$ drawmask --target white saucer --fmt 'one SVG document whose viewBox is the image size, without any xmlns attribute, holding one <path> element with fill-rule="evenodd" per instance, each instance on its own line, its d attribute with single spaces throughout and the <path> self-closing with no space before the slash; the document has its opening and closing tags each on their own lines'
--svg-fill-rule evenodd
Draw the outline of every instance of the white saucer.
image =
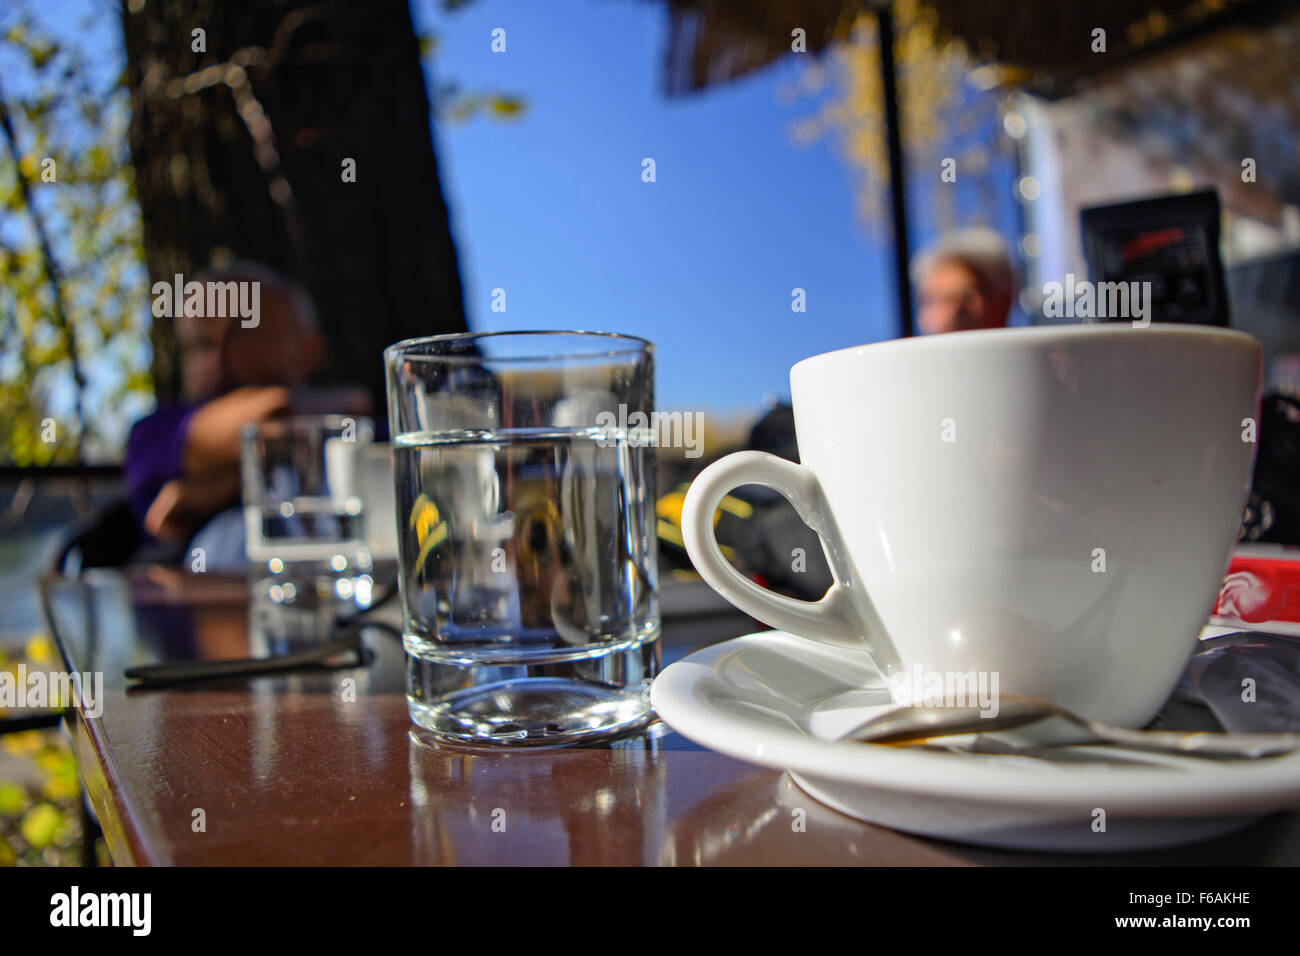
<svg viewBox="0 0 1300 956">
<path fill-rule="evenodd" d="M 745 761 L 786 770 L 806 793 L 848 816 L 915 834 L 988 846 L 1096 852 L 1182 845 L 1230 832 L 1274 811 L 1300 809 L 1300 753 L 1248 762 L 1220 762 L 1133 752 L 1111 747 L 1054 748 L 1055 759 L 911 750 L 839 741 L 835 738 L 892 704 L 883 680 L 867 656 L 770 630 L 711 646 L 667 667 L 651 686 L 652 706 L 671 728 L 701 745 Z M 1105 831 L 1095 830 L 1099 809 L 1105 812 Z"/>
</svg>

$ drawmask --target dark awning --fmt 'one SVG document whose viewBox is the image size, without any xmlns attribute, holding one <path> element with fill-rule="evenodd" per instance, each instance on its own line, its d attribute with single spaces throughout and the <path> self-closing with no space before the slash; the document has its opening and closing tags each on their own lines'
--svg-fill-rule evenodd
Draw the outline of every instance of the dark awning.
<svg viewBox="0 0 1300 956">
<path fill-rule="evenodd" d="M 1236 23 L 1264 20 L 1298 6 L 1294 0 L 1009 0 L 919 0 L 935 14 L 940 31 L 963 42 L 977 60 L 1010 66 L 1015 81 L 1052 95 L 1068 92 L 1074 80 L 1179 42 L 1206 31 Z M 663 83 L 668 96 L 683 95 L 746 75 L 791 52 L 792 30 L 803 28 L 809 53 L 819 53 L 834 41 L 847 37 L 857 16 L 874 8 L 873 0 L 666 0 L 670 13 L 670 31 Z M 1106 30 L 1106 54 L 1093 53 L 1093 30 Z"/>
</svg>

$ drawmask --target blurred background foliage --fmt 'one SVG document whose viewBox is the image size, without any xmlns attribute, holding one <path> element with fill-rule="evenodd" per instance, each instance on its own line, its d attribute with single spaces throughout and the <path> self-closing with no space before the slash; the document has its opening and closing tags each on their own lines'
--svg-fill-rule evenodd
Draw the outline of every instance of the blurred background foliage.
<svg viewBox="0 0 1300 956">
<path fill-rule="evenodd" d="M 8 0 L 0 9 L 0 371 L 0 435 L 12 464 L 37 465 L 116 457 L 127 423 L 122 409 L 148 406 L 147 290 L 141 250 L 141 225 L 132 190 L 132 173 L 126 135 L 129 102 L 119 74 L 105 69 L 65 32 L 56 39 L 34 17 L 29 0 Z M 113 21 L 104 13 L 86 27 L 109 30 Z"/>
<path fill-rule="evenodd" d="M 935 11 L 920 0 L 897 0 L 894 4 L 895 52 L 900 91 L 900 122 L 908 167 L 927 185 L 939 182 L 940 160 L 952 156 L 964 177 L 984 178 L 991 166 L 990 146 L 1001 141 L 988 133 L 996 119 L 997 97 L 978 95 L 976 65 L 961 41 L 942 34 Z M 785 98 L 820 97 L 816 112 L 793 125 L 794 141 L 806 145 L 832 136 L 843 158 L 855 174 L 855 201 L 863 222 L 887 235 L 890 229 L 888 198 L 890 175 L 886 146 L 886 119 L 877 18 L 865 12 L 855 20 L 847 38 L 830 46 L 825 57 L 804 68 L 798 87 L 784 91 Z M 925 194 L 934 204 L 938 230 L 949 230 L 958 225 L 951 206 L 952 190 L 932 189 Z M 990 209 L 997 198 L 990 195 L 986 200 Z"/>
<path fill-rule="evenodd" d="M 81 859 L 80 785 L 75 759 L 65 735 L 59 730 L 34 730 L 0 736 L 0 866 L 45 865 L 80 865 Z M 20 664 L 47 669 L 57 667 L 54 644 L 44 633 L 32 635 L 22 652 L 7 654 L 0 648 L 0 671 L 16 676 Z M 111 863 L 101 840 L 96 853 L 102 866 Z M 68 702 L 51 702 L 60 707 Z M 0 717 L 6 708 L 0 707 Z"/>
</svg>

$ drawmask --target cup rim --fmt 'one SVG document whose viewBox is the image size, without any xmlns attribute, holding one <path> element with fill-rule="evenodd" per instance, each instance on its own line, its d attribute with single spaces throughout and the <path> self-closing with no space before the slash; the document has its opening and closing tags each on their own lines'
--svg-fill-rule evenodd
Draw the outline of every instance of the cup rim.
<svg viewBox="0 0 1300 956">
<path fill-rule="evenodd" d="M 333 429 L 344 427 L 344 422 L 350 420 L 358 426 L 358 432 L 365 428 L 373 437 L 374 429 L 374 418 L 368 415 L 328 414 L 310 414 L 306 415 L 283 415 L 247 423 L 241 427 L 241 437 L 252 437 L 260 434 L 264 427 L 274 426 L 286 433 L 298 434 L 314 428 Z"/>
<path fill-rule="evenodd" d="M 1015 346 L 1029 340 L 1057 340 L 1079 338 L 1085 336 L 1116 338 L 1126 335 L 1154 335 L 1164 338 L 1217 338 L 1260 349 L 1259 339 L 1241 330 L 1224 327 L 1176 323 L 1153 323 L 1137 330 L 1125 322 L 1052 325 L 1010 326 L 991 329 L 965 330 L 949 333 L 880 340 L 825 352 L 802 359 L 792 367 L 791 372 L 835 356 L 844 357 L 861 354 L 868 350 L 879 352 L 904 348 L 931 350 L 971 345 Z"/>
<path fill-rule="evenodd" d="M 382 351 L 386 365 L 403 352 L 409 358 L 433 360 L 451 363 L 517 363 L 589 358 L 613 358 L 621 355 L 644 354 L 654 355 L 656 347 L 649 339 L 627 333 L 593 330 L 540 329 L 536 330 L 499 330 L 480 332 L 470 331 L 408 338 L 389 345 Z M 412 348 L 437 343 L 499 338 L 508 336 L 557 336 L 584 337 L 590 340 L 615 340 L 628 343 L 628 347 L 573 354 L 532 354 L 520 356 L 473 356 L 411 353 Z"/>
</svg>

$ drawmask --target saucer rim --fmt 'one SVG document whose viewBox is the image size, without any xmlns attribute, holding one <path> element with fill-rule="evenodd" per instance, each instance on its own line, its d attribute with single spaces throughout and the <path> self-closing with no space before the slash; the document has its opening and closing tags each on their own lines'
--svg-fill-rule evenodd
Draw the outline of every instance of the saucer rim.
<svg viewBox="0 0 1300 956">
<path fill-rule="evenodd" d="M 1204 816 L 1300 807 L 1300 752 L 1248 762 L 1217 762 L 1186 758 L 1185 767 L 1144 767 L 1089 763 L 1057 763 L 1047 772 L 1020 764 L 998 764 L 997 758 L 960 754 L 913 751 L 880 745 L 819 739 L 802 730 L 787 730 L 722 712 L 708 703 L 702 683 L 706 679 L 725 687 L 716 667 L 722 660 L 757 644 L 794 650 L 808 641 L 784 631 L 765 629 L 697 650 L 665 668 L 651 686 L 651 706 L 667 725 L 691 741 L 745 762 L 895 793 L 950 798 L 954 796 L 991 805 L 1032 807 L 1044 810 L 1076 810 L 1085 804 L 1131 815 Z M 862 665 L 862 653 L 819 645 L 817 651 L 843 655 Z M 952 770 L 960 766 L 960 783 L 954 783 Z"/>
</svg>

